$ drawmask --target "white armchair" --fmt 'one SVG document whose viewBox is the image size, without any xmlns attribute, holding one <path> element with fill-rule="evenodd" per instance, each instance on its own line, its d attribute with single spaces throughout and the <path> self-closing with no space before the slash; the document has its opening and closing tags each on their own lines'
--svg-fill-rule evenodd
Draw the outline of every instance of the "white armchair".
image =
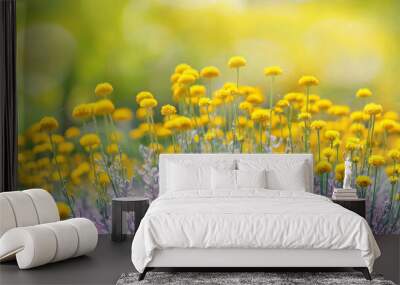
<svg viewBox="0 0 400 285">
<path fill-rule="evenodd" d="M 61 221 L 55 201 L 47 191 L 40 189 L 29 189 L 31 190 L 7 192 L 0 193 L 0 262 L 16 258 L 18 265 L 20 269 L 26 269 L 83 255 L 95 249 L 98 238 L 98 233 L 96 227 L 90 220 L 83 218 L 77 218 Z"/>
</svg>

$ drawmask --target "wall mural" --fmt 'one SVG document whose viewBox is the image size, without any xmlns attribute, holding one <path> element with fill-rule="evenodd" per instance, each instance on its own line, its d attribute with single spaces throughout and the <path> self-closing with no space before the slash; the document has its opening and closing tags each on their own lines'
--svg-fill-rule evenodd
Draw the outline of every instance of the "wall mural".
<svg viewBox="0 0 400 285">
<path fill-rule="evenodd" d="M 351 185 L 357 189 L 359 197 L 367 198 L 367 220 L 376 234 L 400 233 L 400 124 L 396 96 L 391 83 L 381 78 L 379 65 L 385 61 L 380 48 L 356 49 L 355 60 L 335 62 L 335 66 L 318 66 L 319 59 L 326 63 L 343 43 L 334 42 L 328 52 L 303 56 L 299 55 L 291 63 L 283 56 L 254 56 L 239 39 L 249 31 L 245 28 L 238 28 L 238 44 L 233 49 L 230 42 L 226 50 L 233 54 L 238 53 L 244 56 L 227 57 L 218 50 L 211 54 L 212 43 L 204 42 L 204 57 L 201 49 L 194 50 L 198 37 L 177 48 L 178 55 L 165 54 L 161 51 L 154 51 L 155 55 L 137 54 L 126 62 L 99 64 L 95 62 L 96 55 L 103 59 L 111 53 L 119 59 L 114 50 L 123 50 L 121 57 L 126 54 L 126 49 L 102 38 L 111 50 L 95 49 L 96 39 L 89 43 L 92 30 L 86 27 L 79 31 L 67 19 L 65 24 L 43 24 L 44 18 L 50 23 L 55 19 L 44 17 L 46 11 L 33 13 L 43 6 L 43 1 L 22 2 L 18 16 L 20 41 L 35 42 L 31 37 L 49 31 L 51 43 L 49 53 L 34 47 L 29 52 L 22 43 L 19 52 L 19 89 L 20 106 L 19 165 L 19 183 L 21 189 L 37 187 L 44 188 L 56 198 L 61 217 L 80 216 L 92 218 L 101 233 L 109 233 L 111 226 L 111 199 L 141 193 L 153 199 L 158 196 L 158 154 L 164 153 L 314 153 L 315 193 L 331 196 L 334 187 L 342 187 L 344 175 L 344 161 L 347 157 L 352 163 Z M 210 40 L 221 32 L 228 31 L 233 17 L 247 19 L 250 26 L 271 23 L 275 27 L 286 20 L 284 9 L 297 7 L 301 25 L 310 26 L 310 13 L 326 4 L 283 4 L 272 7 L 282 12 L 283 16 L 257 22 L 257 9 L 269 14 L 268 5 L 260 7 L 250 2 L 240 8 L 210 3 L 194 10 L 178 5 L 170 17 L 180 17 L 158 31 L 155 26 L 165 21 L 159 12 L 170 4 L 159 1 L 138 4 L 134 1 L 120 1 L 126 4 L 112 8 L 111 13 L 123 13 L 124 33 L 133 32 L 138 38 L 133 41 L 144 42 L 143 50 L 155 48 L 151 32 L 163 32 L 167 29 L 183 37 L 188 36 L 182 27 L 199 28 L 196 21 L 207 15 L 222 13 L 223 19 L 220 30 L 200 35 Z M 263 45 L 258 49 L 278 55 L 277 47 L 296 38 L 297 34 L 276 35 L 273 30 L 268 34 L 277 46 Z M 141 21 L 151 27 L 150 34 L 139 33 L 127 15 L 138 13 L 136 8 L 141 8 Z M 327 10 L 317 17 L 320 25 L 314 24 L 315 37 L 322 41 L 326 37 L 318 33 L 334 15 Z M 350 48 L 360 48 L 360 42 L 351 42 L 351 33 L 339 24 L 337 31 L 328 30 L 332 37 L 348 35 Z M 363 36 L 377 36 L 361 19 L 355 35 L 365 28 Z M 381 62 L 363 69 L 357 64 L 374 60 L 367 55 L 376 53 Z M 120 74 L 121 70 L 127 73 L 130 66 L 135 66 L 133 78 L 129 79 Z M 86 68 L 80 57 L 94 53 Z M 59 59 L 62 42 L 68 46 L 62 54 L 70 60 Z M 314 50 L 319 46 L 309 38 L 310 44 L 302 48 Z M 223 14 L 226 7 L 237 12 L 234 16 Z M 170 59 L 184 58 L 186 63 L 177 64 Z M 393 38 L 382 32 L 382 41 L 389 41 Z M 117 24 L 115 28 L 106 27 L 104 33 L 121 28 Z M 131 79 L 135 84 L 133 91 L 127 86 Z M 104 8 L 108 5 L 101 0 L 99 6 Z M 260 62 L 267 62 L 266 67 L 260 68 Z M 357 7 L 345 6 L 348 12 Z M 98 77 L 105 79 L 103 83 L 96 82 Z M 386 14 L 394 8 L 388 4 Z M 64 13 L 70 5 L 66 0 Z M 48 57 L 56 60 L 39 61 Z M 177 43 L 179 39 L 171 38 L 172 42 Z M 266 37 L 264 30 L 259 37 Z M 387 77 L 395 78 L 395 72 Z M 87 1 L 81 3 L 85 9 Z M 140 64 L 145 70 L 137 69 Z"/>
</svg>

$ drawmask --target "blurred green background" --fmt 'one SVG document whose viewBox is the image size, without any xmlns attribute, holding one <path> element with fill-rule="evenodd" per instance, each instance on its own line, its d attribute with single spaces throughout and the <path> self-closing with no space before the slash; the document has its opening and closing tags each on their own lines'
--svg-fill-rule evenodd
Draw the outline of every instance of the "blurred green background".
<svg viewBox="0 0 400 285">
<path fill-rule="evenodd" d="M 319 96 L 334 99 L 336 104 L 349 104 L 355 109 L 361 106 L 361 102 L 356 100 L 354 94 L 359 87 L 369 87 L 374 93 L 373 101 L 383 104 L 386 110 L 400 110 L 399 78 L 400 64 L 400 20 L 398 16 L 400 1 L 361 1 L 251 0 L 218 1 L 212 0 L 180 0 L 174 1 L 160 0 L 17 0 L 17 18 L 19 131 L 21 132 L 45 115 L 57 116 L 63 128 L 72 123 L 71 110 L 75 104 L 94 100 L 94 88 L 97 83 L 107 81 L 114 85 L 113 99 L 117 107 L 125 106 L 136 110 L 134 95 L 141 90 L 151 90 L 162 103 L 171 101 L 169 77 L 176 64 L 186 62 L 197 68 L 213 64 L 221 69 L 220 82 L 234 79 L 234 73 L 226 67 L 227 59 L 233 55 L 243 55 L 248 61 L 248 66 L 242 71 L 242 82 L 265 88 L 266 82 L 262 70 L 267 65 L 281 65 L 285 75 L 279 78 L 277 89 L 281 94 L 298 89 L 297 80 L 302 74 L 314 74 L 320 79 Z"/>
</svg>

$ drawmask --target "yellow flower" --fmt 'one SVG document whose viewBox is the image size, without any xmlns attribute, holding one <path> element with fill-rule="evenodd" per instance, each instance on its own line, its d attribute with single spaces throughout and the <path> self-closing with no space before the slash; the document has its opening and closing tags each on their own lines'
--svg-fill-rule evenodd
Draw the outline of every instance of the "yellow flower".
<svg viewBox="0 0 400 285">
<path fill-rule="evenodd" d="M 279 100 L 276 104 L 276 106 L 280 108 L 284 108 L 288 107 L 290 103 L 289 102 L 289 101 L 285 99 L 283 99 Z"/>
<path fill-rule="evenodd" d="M 119 148 L 117 144 L 113 143 L 113 144 L 108 145 L 106 151 L 108 152 L 106 153 L 113 154 L 118 154 L 119 152 Z"/>
<path fill-rule="evenodd" d="M 165 127 L 160 127 L 156 129 L 156 135 L 159 137 L 166 137 L 171 135 L 172 133 L 173 132 L 169 129 Z"/>
<path fill-rule="evenodd" d="M 393 149 L 388 152 L 388 157 L 390 157 L 393 161 L 397 162 L 400 161 L 400 150 L 396 149 Z"/>
<path fill-rule="evenodd" d="M 100 145 L 101 142 L 99 137 L 98 135 L 93 133 L 89 133 L 82 136 L 80 140 L 80 144 L 84 147 L 94 148 Z"/>
<path fill-rule="evenodd" d="M 397 176 L 390 176 L 389 178 L 389 182 L 393 185 L 397 183 L 399 179 Z"/>
<path fill-rule="evenodd" d="M 156 107 L 158 103 L 154 98 L 147 98 L 140 101 L 140 107 L 145 108 L 146 108 L 150 109 Z"/>
<path fill-rule="evenodd" d="M 76 106 L 75 106 L 73 110 L 72 115 L 74 118 L 83 119 L 85 119 L 91 116 L 92 114 L 92 105 L 88 104 L 81 104 Z"/>
<path fill-rule="evenodd" d="M 104 99 L 103 100 L 97 101 L 94 106 L 94 110 L 93 110 L 95 115 L 104 115 L 111 114 L 113 113 L 115 109 L 114 104 L 110 101 L 112 100 Z"/>
<path fill-rule="evenodd" d="M 330 108 L 333 104 L 330 100 L 326 99 L 321 99 L 323 100 L 320 100 L 316 102 L 316 106 L 321 110 L 326 110 Z"/>
<path fill-rule="evenodd" d="M 328 148 L 323 149 L 322 154 L 322 156 L 328 160 L 329 161 L 335 154 L 335 153 L 334 149 L 328 147 Z"/>
<path fill-rule="evenodd" d="M 239 56 L 233 56 L 235 57 L 231 57 L 228 62 L 228 66 L 231 68 L 239 68 L 245 66 L 247 62 L 246 61 L 243 57 Z"/>
<path fill-rule="evenodd" d="M 190 69 L 191 67 L 190 65 L 183 63 L 182 64 L 178 64 L 175 69 L 175 73 L 179 73 L 179 74 L 184 72 L 186 69 Z"/>
<path fill-rule="evenodd" d="M 321 120 L 316 120 L 311 123 L 311 128 L 315 130 L 320 130 L 326 127 L 327 123 L 325 121 Z"/>
<path fill-rule="evenodd" d="M 123 133 L 119 131 L 114 131 L 110 133 L 109 136 L 111 142 L 117 143 L 121 141 L 123 137 Z"/>
<path fill-rule="evenodd" d="M 41 144 L 34 146 L 32 151 L 33 151 L 34 154 L 37 154 L 45 152 L 50 152 L 52 151 L 52 147 L 50 143 L 45 143 Z"/>
<path fill-rule="evenodd" d="M 355 134 L 363 132 L 366 129 L 364 125 L 359 123 L 355 123 L 350 126 L 350 132 L 355 133 Z"/>
<path fill-rule="evenodd" d="M 387 131 L 389 131 L 393 129 L 396 125 L 396 122 L 394 120 L 388 119 L 383 119 L 381 122 L 381 126 Z"/>
<path fill-rule="evenodd" d="M 264 70 L 264 74 L 267 76 L 276 76 L 282 74 L 282 70 L 281 67 L 277 66 L 269 66 L 271 67 L 266 67 Z"/>
<path fill-rule="evenodd" d="M 63 142 L 58 145 L 58 150 L 60 153 L 67 154 L 73 151 L 74 149 L 74 144 L 70 142 Z"/>
<path fill-rule="evenodd" d="M 162 145 L 160 144 L 154 143 L 150 143 L 148 147 L 154 152 L 159 153 L 163 152 L 163 148 L 164 149 Z"/>
<path fill-rule="evenodd" d="M 258 93 L 253 93 L 251 94 L 246 97 L 246 101 L 254 105 L 258 105 L 263 103 L 264 101 L 264 99 L 262 95 Z"/>
<path fill-rule="evenodd" d="M 204 139 L 209 142 L 216 138 L 216 133 L 214 131 L 210 130 L 204 135 Z"/>
<path fill-rule="evenodd" d="M 377 115 L 382 113 L 383 109 L 381 105 L 373 103 L 368 103 L 370 104 L 366 104 L 364 108 L 364 113 L 368 114 L 369 115 Z"/>
<path fill-rule="evenodd" d="M 148 114 L 147 109 L 145 108 L 138 108 L 136 111 L 136 118 L 140 120 L 142 120 L 146 118 Z"/>
<path fill-rule="evenodd" d="M 360 143 L 360 139 L 355 137 L 351 137 L 349 138 L 348 138 L 345 145 L 345 149 L 348 151 L 353 151 L 359 149 L 361 147 Z"/>
<path fill-rule="evenodd" d="M 251 114 L 251 119 L 256 122 L 266 122 L 270 117 L 270 111 L 266 109 L 255 109 Z"/>
<path fill-rule="evenodd" d="M 316 168 L 317 173 L 320 174 L 329 173 L 332 169 L 332 165 L 327 161 L 321 160 L 321 161 L 317 163 Z"/>
<path fill-rule="evenodd" d="M 302 86 L 313 86 L 319 85 L 319 81 L 316 77 L 307 75 L 308 76 L 303 76 L 299 79 L 298 84 Z"/>
<path fill-rule="evenodd" d="M 249 113 L 253 110 L 253 106 L 252 103 L 245 101 L 241 102 L 239 105 L 239 109 L 245 111 L 247 111 Z"/>
<path fill-rule="evenodd" d="M 40 120 L 39 125 L 40 123 L 40 130 L 43 131 L 50 132 L 56 130 L 59 126 L 58 121 L 53 117 L 44 117 Z"/>
<path fill-rule="evenodd" d="M 202 69 L 200 73 L 200 76 L 204 78 L 211 78 L 218 77 L 220 74 L 220 72 L 218 68 L 214 66 L 207 66 Z"/>
<path fill-rule="evenodd" d="M 170 78 L 170 80 L 172 83 L 176 83 L 180 76 L 180 74 L 178 73 L 173 73 Z"/>
<path fill-rule="evenodd" d="M 161 115 L 166 116 L 170 116 L 176 114 L 177 111 L 175 106 L 173 106 L 169 104 L 162 106 L 161 111 Z"/>
<path fill-rule="evenodd" d="M 187 85 L 194 83 L 196 79 L 192 74 L 183 74 L 179 77 L 178 82 L 178 83 L 182 84 Z"/>
<path fill-rule="evenodd" d="M 61 221 L 62 220 L 68 219 L 71 215 L 71 210 L 70 208 L 66 203 L 62 202 L 58 202 L 56 203 L 60 217 Z"/>
<path fill-rule="evenodd" d="M 368 176 L 357 176 L 356 181 L 356 185 L 358 185 L 360 187 L 364 188 L 370 186 L 372 183 L 372 181 L 370 177 Z"/>
<path fill-rule="evenodd" d="M 371 155 L 368 159 L 368 163 L 373 166 L 376 167 L 377 167 L 381 166 L 385 164 L 385 160 L 383 156 L 379 155 Z"/>
<path fill-rule="evenodd" d="M 99 173 L 98 176 L 99 182 L 101 186 L 105 187 L 111 183 L 109 182 L 111 182 L 109 177 L 107 173 L 103 172 Z"/>
<path fill-rule="evenodd" d="M 324 135 L 325 135 L 325 138 L 331 141 L 335 141 L 334 140 L 339 138 L 340 134 L 338 131 L 334 130 L 327 130 Z"/>
<path fill-rule="evenodd" d="M 112 85 L 109 83 L 106 82 L 104 83 L 97 84 L 96 88 L 95 89 L 95 94 L 98 96 L 102 96 L 100 97 L 106 96 L 112 93 L 113 89 Z"/>
<path fill-rule="evenodd" d="M 356 93 L 356 97 L 360 98 L 364 98 L 372 96 L 372 92 L 368 89 L 366 88 L 363 88 L 359 89 Z"/>
<path fill-rule="evenodd" d="M 360 111 L 354 111 L 356 112 L 352 112 L 350 115 L 351 120 L 355 122 L 360 122 L 364 120 L 364 113 Z"/>
<path fill-rule="evenodd" d="M 132 111 L 128 108 L 119 108 L 115 110 L 112 116 L 114 121 L 128 121 L 132 120 L 133 116 L 133 115 Z"/>
<path fill-rule="evenodd" d="M 312 116 L 311 113 L 307 112 L 302 112 L 298 115 L 298 119 L 301 120 L 310 120 Z"/>
<path fill-rule="evenodd" d="M 70 139 L 73 138 L 78 137 L 80 136 L 80 132 L 79 128 L 75 127 L 72 127 L 68 128 L 65 132 L 65 137 Z"/>
<path fill-rule="evenodd" d="M 205 95 L 206 93 L 206 88 L 202 85 L 194 85 L 190 87 L 190 96 L 194 97 L 196 96 L 200 97 Z"/>
<path fill-rule="evenodd" d="M 211 104 L 211 99 L 207 97 L 203 97 L 199 99 L 198 105 L 201 107 L 207 106 Z"/>
<path fill-rule="evenodd" d="M 389 176 L 396 175 L 398 176 L 400 173 L 400 166 L 398 165 L 397 164 L 395 168 L 392 164 L 391 166 L 387 167 L 386 167 L 385 171 L 388 177 Z"/>
<path fill-rule="evenodd" d="M 179 116 L 174 119 L 176 128 L 182 131 L 188 130 L 188 129 L 192 128 L 192 120 L 191 122 L 190 118 L 183 116 Z"/>
<path fill-rule="evenodd" d="M 400 120 L 399 119 L 399 117 L 398 113 L 397 113 L 393 111 L 387 111 L 386 113 L 385 111 L 384 118 L 385 119 L 390 119 L 396 121 Z"/>
<path fill-rule="evenodd" d="M 143 91 L 139 92 L 136 96 L 136 101 L 139 105 L 140 103 L 143 99 L 149 99 L 154 98 L 153 94 L 147 91 Z"/>
<path fill-rule="evenodd" d="M 299 94 L 303 94 L 301 93 L 291 92 L 293 93 L 289 93 L 284 96 L 284 99 L 288 101 L 289 103 L 293 103 L 297 101 L 297 98 Z"/>
<path fill-rule="evenodd" d="M 137 128 L 135 129 L 134 129 L 129 132 L 129 136 L 133 139 L 138 139 L 142 138 L 144 134 L 143 130 L 139 129 L 141 128 Z"/>
</svg>

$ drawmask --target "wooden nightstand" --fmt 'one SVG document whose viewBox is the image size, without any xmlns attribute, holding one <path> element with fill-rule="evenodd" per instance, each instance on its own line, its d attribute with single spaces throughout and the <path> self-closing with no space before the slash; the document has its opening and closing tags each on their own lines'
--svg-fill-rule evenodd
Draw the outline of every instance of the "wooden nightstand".
<svg viewBox="0 0 400 285">
<path fill-rule="evenodd" d="M 346 200 L 332 199 L 333 202 L 338 204 L 345 208 L 354 212 L 365 218 L 366 214 L 366 203 L 365 199 L 361 199 L 360 198 L 356 199 Z"/>
</svg>

